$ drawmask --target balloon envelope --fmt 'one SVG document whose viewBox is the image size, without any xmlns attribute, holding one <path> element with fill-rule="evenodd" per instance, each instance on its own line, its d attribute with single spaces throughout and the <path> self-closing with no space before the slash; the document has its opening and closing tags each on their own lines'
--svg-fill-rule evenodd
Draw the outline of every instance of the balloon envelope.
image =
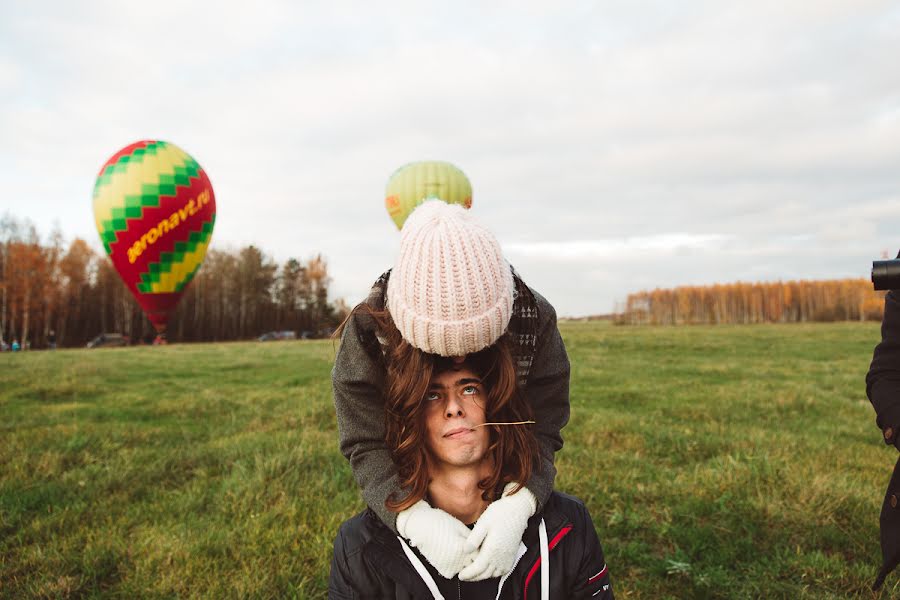
<svg viewBox="0 0 900 600">
<path fill-rule="evenodd" d="M 131 144 L 113 155 L 101 168 L 94 187 L 93 206 L 96 225 L 105 249 L 123 281 L 135 297 L 159 333 L 164 332 L 170 314 L 202 263 L 210 240 L 215 220 L 215 200 L 211 184 L 205 172 L 192 157 L 173 144 L 161 141 L 146 140 Z"/>
<path fill-rule="evenodd" d="M 408 164 L 396 170 L 387 183 L 385 197 L 385 205 L 389 214 L 399 229 L 413 210 L 425 200 L 436 198 L 452 204 L 460 204 L 469 209 L 472 205 L 472 190 L 470 182 L 464 173 L 451 163 L 439 161 L 422 161 Z"/>
</svg>

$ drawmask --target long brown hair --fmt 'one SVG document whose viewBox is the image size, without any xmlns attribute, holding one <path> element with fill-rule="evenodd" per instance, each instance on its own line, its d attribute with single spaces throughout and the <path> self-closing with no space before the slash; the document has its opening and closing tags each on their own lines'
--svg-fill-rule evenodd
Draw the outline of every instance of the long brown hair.
<svg viewBox="0 0 900 600">
<path fill-rule="evenodd" d="M 353 312 L 363 311 L 374 319 L 382 349 L 386 375 L 384 393 L 386 444 L 398 469 L 400 485 L 407 493 L 403 498 L 391 497 L 385 503 L 387 509 L 399 513 L 425 497 L 430 479 L 427 466 L 425 440 L 425 397 L 433 376 L 454 367 L 452 359 L 422 352 L 403 339 L 386 310 L 377 310 L 362 302 Z M 480 377 L 487 396 L 485 415 L 488 422 L 515 422 L 531 420 L 532 411 L 517 385 L 517 375 L 509 338 L 505 334 L 495 344 L 466 357 L 464 364 Z M 484 500 L 493 500 L 494 493 L 508 482 L 526 483 L 537 466 L 537 444 L 530 425 L 489 426 L 488 456 L 492 459 L 494 467 L 490 474 L 479 482 Z"/>
</svg>

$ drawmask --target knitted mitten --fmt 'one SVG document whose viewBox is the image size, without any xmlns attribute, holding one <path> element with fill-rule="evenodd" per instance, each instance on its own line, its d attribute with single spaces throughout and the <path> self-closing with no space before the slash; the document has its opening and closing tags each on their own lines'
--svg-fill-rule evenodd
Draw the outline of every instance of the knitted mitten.
<svg viewBox="0 0 900 600">
<path fill-rule="evenodd" d="M 488 506 L 469 535 L 466 546 L 470 551 L 481 547 L 473 562 L 458 574 L 461 581 L 476 581 L 504 575 L 513 568 L 516 554 L 529 518 L 535 513 L 537 501 L 533 493 L 523 486 L 516 494 L 508 495 L 517 483 L 508 483 L 505 487 L 502 497 Z"/>
<path fill-rule="evenodd" d="M 444 511 L 433 508 L 424 500 L 420 501 L 398 514 L 396 523 L 398 532 L 403 537 L 409 540 L 410 545 L 416 547 L 428 561 L 443 577 L 450 579 L 471 563 L 475 555 L 474 549 L 467 549 L 466 544 L 470 531 L 463 523 Z"/>
</svg>

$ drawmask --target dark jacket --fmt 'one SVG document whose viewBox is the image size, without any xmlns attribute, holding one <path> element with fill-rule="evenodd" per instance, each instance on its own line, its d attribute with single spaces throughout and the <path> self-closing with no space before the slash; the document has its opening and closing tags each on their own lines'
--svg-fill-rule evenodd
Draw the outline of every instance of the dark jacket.
<svg viewBox="0 0 900 600">
<path fill-rule="evenodd" d="M 541 563 L 539 536 L 539 525 L 542 518 L 545 522 L 549 547 L 550 598 L 557 599 L 593 598 L 597 600 L 608 600 L 614 598 L 603 552 L 588 511 L 579 499 L 553 491 L 543 511 L 530 519 L 522 541 L 527 549 L 502 587 L 502 599 L 540 599 Z M 430 599 L 434 597 L 403 551 L 400 540 L 371 510 L 366 510 L 342 524 L 334 544 L 334 552 L 329 583 L 329 598 L 333 600 L 390 599 Z"/>
<path fill-rule="evenodd" d="M 396 531 L 396 514 L 385 509 L 385 502 L 390 495 L 401 492 L 397 471 L 385 443 L 383 387 L 385 370 L 372 319 L 362 311 L 355 311 L 345 324 L 332 373 L 333 393 L 342 454 L 348 459 L 364 500 L 392 530 Z M 508 330 L 513 339 L 520 386 L 534 413 L 534 430 L 542 461 L 526 485 L 542 506 L 552 490 L 556 472 L 553 462 L 555 453 L 564 444 L 560 432 L 569 419 L 569 361 L 557 324 L 555 310 L 544 298 L 529 288 L 514 274 L 515 289 L 513 311 Z M 366 302 L 375 309 L 383 310 L 389 271 L 376 281 Z"/>
<path fill-rule="evenodd" d="M 876 422 L 881 431 L 885 443 L 900 449 L 900 297 L 893 291 L 886 293 L 882 330 L 882 341 L 876 346 L 870 368 L 866 378 L 868 396 L 876 412 Z M 897 461 L 888 486 L 880 515 L 881 542 L 883 565 L 872 588 L 877 590 L 883 583 L 885 578 L 900 562 L 900 460 Z"/>
</svg>

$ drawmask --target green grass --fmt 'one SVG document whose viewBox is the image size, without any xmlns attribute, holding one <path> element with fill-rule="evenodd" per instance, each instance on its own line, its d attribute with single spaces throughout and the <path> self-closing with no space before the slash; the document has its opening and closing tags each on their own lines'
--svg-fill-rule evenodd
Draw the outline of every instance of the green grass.
<svg viewBox="0 0 900 600">
<path fill-rule="evenodd" d="M 331 342 L 244 343 L 2 354 L 0 362 L 0 597 L 90 598 L 181 597 L 325 598 L 332 540 L 340 522 L 363 507 L 347 462 L 339 453 L 330 389 Z M 893 575 L 880 596 L 867 591 L 880 563 L 877 524 L 881 501 L 897 452 L 882 445 L 862 381 L 879 335 L 875 324 L 832 324 L 658 328 L 613 327 L 602 323 L 562 323 L 572 365 L 572 416 L 558 460 L 557 488 L 585 498 L 597 525 L 619 598 L 888 598 L 900 594 L 900 577 Z"/>
</svg>

